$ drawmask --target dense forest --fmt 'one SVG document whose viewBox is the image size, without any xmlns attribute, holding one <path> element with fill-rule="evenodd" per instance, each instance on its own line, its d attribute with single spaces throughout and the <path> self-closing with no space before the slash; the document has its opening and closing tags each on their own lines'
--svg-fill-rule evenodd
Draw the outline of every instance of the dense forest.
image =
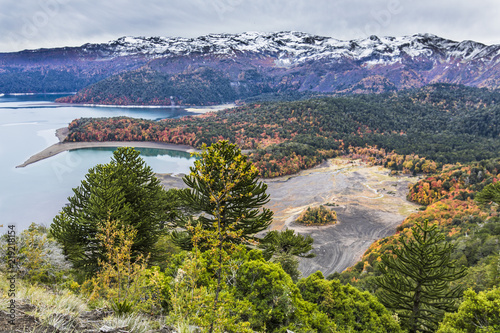
<svg viewBox="0 0 500 333">
<path fill-rule="evenodd" d="M 97 74 L 92 77 L 79 73 L 73 68 L 69 67 L 62 70 L 59 70 L 41 67 L 41 68 L 28 71 L 18 68 L 13 67 L 3 69 L 2 75 L 0 75 L 0 91 L 5 94 L 14 93 L 50 93 L 73 92 L 105 78 L 106 73 Z"/>
<path fill-rule="evenodd" d="M 223 71 L 207 67 L 201 67 L 178 73 L 164 72 L 161 65 L 153 64 L 138 69 L 121 73 L 105 78 L 97 82 L 91 82 L 74 96 L 65 96 L 56 101 L 63 103 L 75 103 L 113 105 L 207 105 L 230 103 L 247 103 L 267 101 L 287 101 L 300 100 L 325 95 L 325 93 L 309 91 L 298 91 L 296 87 L 290 87 L 285 83 L 276 87 L 271 87 L 273 78 L 267 78 L 256 70 L 252 69 L 242 71 L 235 82 Z"/>
<path fill-rule="evenodd" d="M 201 68 L 189 74 L 166 74 L 146 68 L 126 72 L 112 76 L 87 87 L 76 95 L 60 98 L 56 102 L 71 103 L 108 104 L 119 105 L 204 105 L 221 104 L 237 99 L 237 94 L 230 84 L 230 80 L 219 73 L 209 68 Z"/>
<path fill-rule="evenodd" d="M 326 158 L 338 155 L 363 153 L 397 171 L 421 172 L 423 167 L 433 169 L 450 163 L 478 161 L 495 157 L 500 149 L 500 119 L 499 92 L 476 88 L 446 84 L 436 84 L 419 89 L 393 93 L 309 99 L 304 101 L 255 103 L 204 115 L 171 120 L 155 121 L 127 118 L 76 119 L 69 126 L 68 141 L 118 141 L 141 140 L 188 144 L 197 147 L 224 139 L 237 144 L 243 149 L 253 149 L 249 157 L 261 171 L 261 176 L 268 177 L 290 174 L 318 164 Z M 433 167 L 428 163 L 437 163 Z"/>
</svg>

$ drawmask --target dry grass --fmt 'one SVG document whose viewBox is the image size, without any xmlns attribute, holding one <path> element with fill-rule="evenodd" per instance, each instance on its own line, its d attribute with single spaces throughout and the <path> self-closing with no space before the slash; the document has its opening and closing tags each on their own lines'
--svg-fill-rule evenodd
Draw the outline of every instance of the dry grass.
<svg viewBox="0 0 500 333">
<path fill-rule="evenodd" d="M 85 299 L 68 290 L 58 290 L 54 291 L 42 286 L 28 284 L 21 280 L 16 280 L 16 303 L 20 304 L 24 303 L 34 305 L 36 308 L 32 311 L 26 311 L 26 313 L 39 319 L 43 324 L 52 326 L 63 332 L 75 332 L 73 325 L 78 317 L 83 313 L 90 310 Z M 103 319 L 101 326 L 106 325 L 115 328 L 123 328 L 131 333 L 145 333 L 161 327 L 164 321 L 160 319 L 154 320 L 140 314 L 133 313 L 125 316 L 110 316 Z M 9 284 L 4 274 L 0 273 L 0 308 L 6 308 L 10 300 L 8 296 Z M 43 333 L 48 330 L 45 328 L 41 328 L 29 332 Z"/>
<path fill-rule="evenodd" d="M 115 328 L 123 328 L 127 331 L 131 333 L 144 333 L 149 332 L 152 330 L 160 328 L 161 324 L 159 320 L 152 320 L 145 316 L 140 314 L 133 313 L 121 316 L 114 316 L 108 317 L 104 319 L 103 324 Z"/>
</svg>

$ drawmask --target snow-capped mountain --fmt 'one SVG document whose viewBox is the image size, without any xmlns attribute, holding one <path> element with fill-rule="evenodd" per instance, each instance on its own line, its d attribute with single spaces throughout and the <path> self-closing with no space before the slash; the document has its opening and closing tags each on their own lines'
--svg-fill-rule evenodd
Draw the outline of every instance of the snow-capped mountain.
<svg viewBox="0 0 500 333">
<path fill-rule="evenodd" d="M 33 50 L 0 54 L 0 93 L 78 90 L 119 73 L 128 73 L 127 82 L 122 79 L 117 81 L 125 85 L 140 81 L 135 73 L 147 73 L 148 81 L 157 74 L 168 80 L 165 76 L 194 75 L 199 85 L 207 83 L 200 71 L 208 70 L 217 77 L 219 86 L 223 80 L 233 93 L 227 96 L 245 97 L 266 92 L 301 91 L 350 93 L 355 92 L 377 92 L 422 86 L 430 83 L 445 82 L 492 88 L 498 88 L 500 84 L 500 45 L 486 45 L 472 41 L 457 42 L 429 34 L 398 37 L 371 37 L 347 41 L 299 32 L 282 32 L 270 33 L 249 32 L 240 34 L 211 34 L 195 38 L 169 37 L 124 37 L 103 44 L 87 44 L 77 47 Z M 174 88 L 172 93 L 180 93 Z"/>
<path fill-rule="evenodd" d="M 209 54 L 224 56 L 237 55 L 243 53 L 257 53 L 273 55 L 280 59 L 289 59 L 294 63 L 298 63 L 326 58 L 337 59 L 344 58 L 358 60 L 370 58 L 378 58 L 395 61 L 402 57 L 420 57 L 439 56 L 446 59 L 459 58 L 468 61 L 478 59 L 494 60 L 499 55 L 500 45 L 489 46 L 471 41 L 458 42 L 449 40 L 430 34 L 417 34 L 412 36 L 396 37 L 383 37 L 371 36 L 367 38 L 346 41 L 299 32 L 285 32 L 269 33 L 247 32 L 240 34 L 212 34 L 195 38 L 165 37 L 123 37 L 105 44 L 87 44 L 81 47 L 86 50 L 92 50 L 103 48 L 109 50 L 111 55 L 116 56 L 146 55 L 154 57 L 177 56 L 187 56 L 191 54 Z"/>
</svg>

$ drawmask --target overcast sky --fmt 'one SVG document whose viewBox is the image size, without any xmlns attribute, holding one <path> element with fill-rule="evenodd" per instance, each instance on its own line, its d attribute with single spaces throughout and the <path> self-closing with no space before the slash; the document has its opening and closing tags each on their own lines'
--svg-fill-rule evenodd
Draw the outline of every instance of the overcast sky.
<svg viewBox="0 0 500 333">
<path fill-rule="evenodd" d="M 346 40 L 367 37 L 371 35 L 390 36 L 400 36 L 426 32 L 457 41 L 473 40 L 487 44 L 500 44 L 500 1 L 496 0 L 103 0 L 0 0 L 0 52 L 6 52 L 45 47 L 76 46 L 89 42 L 104 42 L 124 36 L 171 36 L 194 37 L 212 33 L 238 33 L 248 31 L 268 32 L 294 30 Z"/>
</svg>

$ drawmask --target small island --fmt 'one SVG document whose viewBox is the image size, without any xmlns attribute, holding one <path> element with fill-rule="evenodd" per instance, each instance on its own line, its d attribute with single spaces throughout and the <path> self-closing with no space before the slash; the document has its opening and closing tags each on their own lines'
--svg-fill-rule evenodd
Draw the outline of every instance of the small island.
<svg viewBox="0 0 500 333">
<path fill-rule="evenodd" d="M 322 205 L 313 208 L 309 207 L 297 218 L 296 222 L 308 226 L 319 226 L 331 224 L 334 224 L 338 222 L 337 215 L 335 211 L 329 209 Z"/>
</svg>

